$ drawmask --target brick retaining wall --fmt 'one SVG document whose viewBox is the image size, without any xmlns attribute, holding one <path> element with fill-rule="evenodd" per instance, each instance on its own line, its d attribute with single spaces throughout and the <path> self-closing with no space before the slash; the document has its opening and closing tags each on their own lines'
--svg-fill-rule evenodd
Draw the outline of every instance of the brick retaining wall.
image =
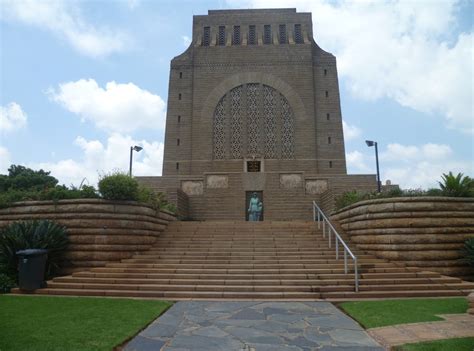
<svg viewBox="0 0 474 351">
<path fill-rule="evenodd" d="M 165 211 L 157 211 L 146 205 L 130 201 L 124 201 L 116 202 L 98 199 L 76 199 L 74 200 L 46 201 L 36 201 L 18 202 L 7 208 L 0 209 L 0 228 L 17 220 L 36 219 L 47 219 L 54 220 L 68 229 L 70 243 L 66 256 L 67 262 L 64 271 L 68 272 L 87 269 L 93 267 L 102 266 L 109 262 L 131 257 L 135 253 L 148 249 L 156 240 L 158 236 L 166 227 L 169 222 L 175 220 L 175 216 Z"/>
<path fill-rule="evenodd" d="M 468 277 L 474 275 L 473 269 L 460 262 L 460 249 L 467 238 L 474 237 L 474 199 L 464 198 L 416 197 L 412 198 L 398 198 L 370 200 L 357 203 L 334 213 L 332 219 L 338 221 L 345 232 L 359 248 L 377 256 L 388 260 L 404 262 L 409 266 L 419 267 L 444 274 Z"/>
</svg>

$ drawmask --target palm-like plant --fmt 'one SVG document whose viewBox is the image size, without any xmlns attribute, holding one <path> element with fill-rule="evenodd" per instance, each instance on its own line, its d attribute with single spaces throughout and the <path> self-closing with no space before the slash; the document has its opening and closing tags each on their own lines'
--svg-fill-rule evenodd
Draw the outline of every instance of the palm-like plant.
<svg viewBox="0 0 474 351">
<path fill-rule="evenodd" d="M 461 197 L 469 197 L 474 195 L 474 180 L 468 176 L 464 176 L 463 173 L 459 173 L 455 176 L 451 171 L 447 174 L 442 174 L 442 182 L 438 182 L 441 190 L 444 196 Z"/>
</svg>

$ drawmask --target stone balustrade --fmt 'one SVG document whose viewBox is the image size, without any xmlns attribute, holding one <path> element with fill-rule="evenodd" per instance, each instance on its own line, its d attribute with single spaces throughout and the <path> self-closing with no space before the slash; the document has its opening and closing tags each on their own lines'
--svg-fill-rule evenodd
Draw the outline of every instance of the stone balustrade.
<svg viewBox="0 0 474 351">
<path fill-rule="evenodd" d="M 337 211 L 332 215 L 332 219 L 338 221 L 343 230 L 360 249 L 384 259 L 405 263 L 409 266 L 418 267 L 448 275 L 470 277 L 474 275 L 473 269 L 459 260 L 461 258 L 460 249 L 467 238 L 474 237 L 474 199 L 468 198 L 424 197 L 412 197 L 410 198 L 394 198 L 363 201 Z"/>
<path fill-rule="evenodd" d="M 158 211 L 147 205 L 131 201 L 111 201 L 99 199 L 75 199 L 73 200 L 45 201 L 34 201 L 18 202 L 7 208 L 0 209 L 0 228 L 18 220 L 37 219 L 50 219 L 66 227 L 70 238 L 70 244 L 66 253 L 65 273 L 94 267 L 103 266 L 107 263 L 131 257 L 135 253 L 146 250 L 151 247 L 170 221 L 175 220 L 175 216 L 167 211 Z"/>
</svg>

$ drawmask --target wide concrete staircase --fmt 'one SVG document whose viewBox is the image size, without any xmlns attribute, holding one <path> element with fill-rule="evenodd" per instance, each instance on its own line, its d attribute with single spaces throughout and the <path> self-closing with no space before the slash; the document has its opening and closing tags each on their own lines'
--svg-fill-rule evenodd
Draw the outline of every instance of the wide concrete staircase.
<svg viewBox="0 0 474 351">
<path fill-rule="evenodd" d="M 459 279 L 396 265 L 353 249 L 359 260 L 360 286 L 359 293 L 355 292 L 353 266 L 349 258 L 349 274 L 344 274 L 344 259 L 336 260 L 334 249 L 328 249 L 328 243 L 315 223 L 302 221 L 284 222 L 269 221 L 254 223 L 236 221 L 182 222 L 172 222 L 151 249 L 117 263 L 110 263 L 103 267 L 56 278 L 48 282 L 48 288 L 36 290 L 37 294 L 148 297 L 172 299 L 191 298 L 218 299 L 222 298 L 243 299 L 333 299 L 440 296 L 456 296 L 467 295 L 474 287 L 474 283 L 467 283 Z"/>
</svg>

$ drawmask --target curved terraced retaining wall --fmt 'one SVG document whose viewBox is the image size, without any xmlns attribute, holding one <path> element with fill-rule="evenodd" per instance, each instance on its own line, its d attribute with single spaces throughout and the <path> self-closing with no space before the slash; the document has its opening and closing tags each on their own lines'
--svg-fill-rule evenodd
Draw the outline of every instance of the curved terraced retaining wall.
<svg viewBox="0 0 474 351">
<path fill-rule="evenodd" d="M 411 198 L 394 198 L 363 201 L 336 211 L 331 218 L 338 221 L 343 230 L 360 249 L 384 259 L 403 262 L 409 266 L 418 267 L 448 275 L 470 277 L 474 276 L 474 270 L 460 261 L 460 249 L 467 238 L 474 237 L 474 199 L 466 198 L 415 197 Z"/>
<path fill-rule="evenodd" d="M 146 250 L 152 246 L 161 232 L 165 229 L 169 222 L 175 220 L 175 216 L 167 211 L 157 211 L 146 205 L 131 201 L 110 201 L 98 199 L 76 199 L 74 200 L 46 201 L 36 201 L 18 202 L 7 208 L 0 209 L 0 228 L 14 221 L 29 219 L 48 219 L 56 221 L 68 229 L 70 244 L 66 253 L 66 260 L 64 273 L 102 266 L 109 262 L 131 257 L 138 252 Z"/>
</svg>

